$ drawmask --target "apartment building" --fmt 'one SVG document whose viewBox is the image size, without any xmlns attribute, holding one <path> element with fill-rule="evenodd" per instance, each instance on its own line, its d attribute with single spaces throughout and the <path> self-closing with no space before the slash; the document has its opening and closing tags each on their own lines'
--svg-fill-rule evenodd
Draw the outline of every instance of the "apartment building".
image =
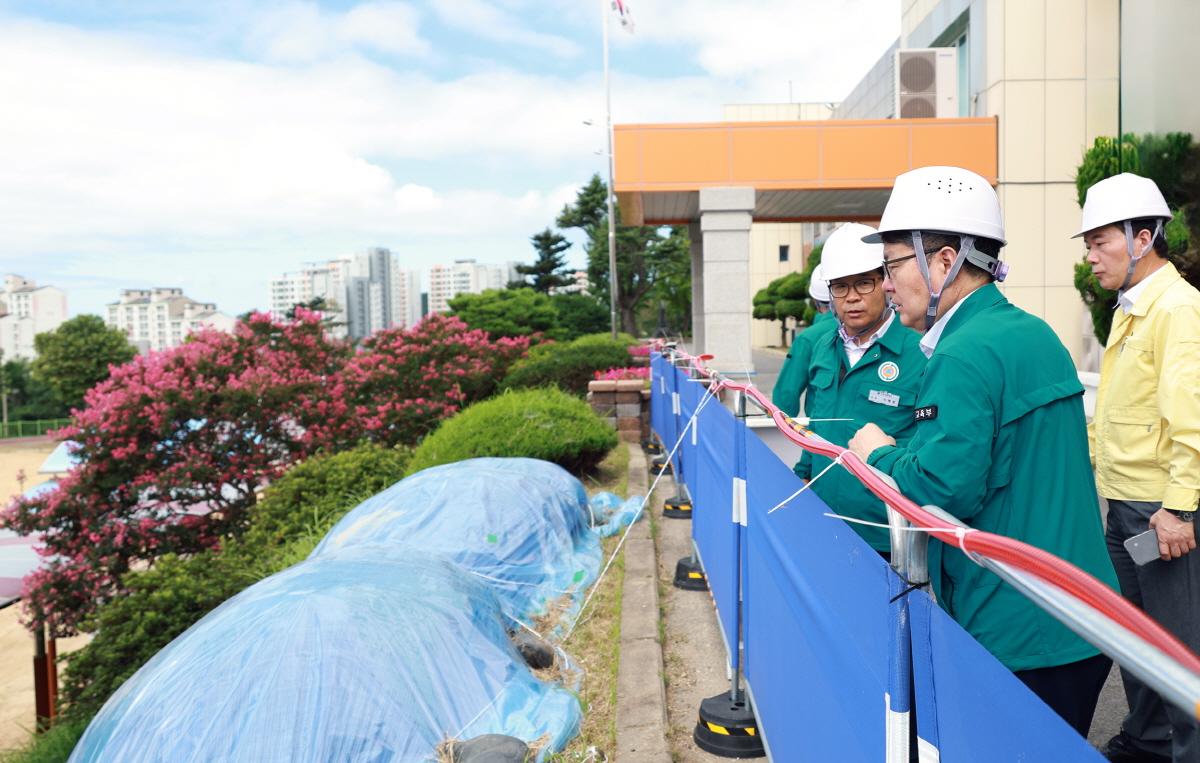
<svg viewBox="0 0 1200 763">
<path fill-rule="evenodd" d="M 277 318 L 284 317 L 295 305 L 308 303 L 317 298 L 324 298 L 331 323 L 330 331 L 333 337 L 362 339 L 383 328 L 415 325 L 422 318 L 421 307 L 420 279 L 418 271 L 400 268 L 395 256 L 389 249 L 376 247 L 352 256 L 309 265 L 298 271 L 286 273 L 270 282 L 270 311 Z"/>
<path fill-rule="evenodd" d="M 189 335 L 204 329 L 232 332 L 236 324 L 236 319 L 219 311 L 214 303 L 199 302 L 184 295 L 181 288 L 123 289 L 118 301 L 107 305 L 105 320 L 107 325 L 124 331 L 132 344 L 143 354 L 181 345 Z"/>
<path fill-rule="evenodd" d="M 448 301 L 460 293 L 480 293 L 488 289 L 501 289 L 506 287 L 509 282 L 519 278 L 512 263 L 498 265 L 478 263 L 473 259 L 456 260 L 452 265 L 435 265 L 430 270 L 429 297 L 429 312 L 445 312 L 449 310 Z"/>
<path fill-rule="evenodd" d="M 67 299 L 63 291 L 53 286 L 38 286 L 34 281 L 14 274 L 4 276 L 3 288 L 0 292 L 0 351 L 4 360 L 17 358 L 32 359 L 36 356 L 34 338 L 37 334 L 55 330 L 67 319 Z"/>
</svg>

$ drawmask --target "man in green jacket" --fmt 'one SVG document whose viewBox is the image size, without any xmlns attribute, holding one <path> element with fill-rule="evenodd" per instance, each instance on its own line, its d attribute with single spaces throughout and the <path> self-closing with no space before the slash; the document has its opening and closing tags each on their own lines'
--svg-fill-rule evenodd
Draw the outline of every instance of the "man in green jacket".
<svg viewBox="0 0 1200 763">
<path fill-rule="evenodd" d="M 851 439 L 850 448 L 868 463 L 893 477 L 903 493 L 918 503 L 937 505 L 976 529 L 1012 537 L 1058 556 L 1115 588 L 1115 575 L 1107 554 L 1088 452 L 1082 397 L 1083 390 L 1068 352 L 1044 321 L 1013 306 L 994 285 L 1008 270 L 998 257 L 1005 240 L 997 195 L 985 178 L 957 167 L 924 167 L 898 176 L 876 237 L 884 243 L 886 282 L 905 324 L 926 331 L 920 343 L 929 360 L 915 409 L 916 432 L 905 447 L 876 426 L 868 423 Z M 1017 591 L 953 547 L 935 542 L 929 549 L 930 578 L 939 602 L 962 626 L 1084 737 L 1112 661 Z"/>
<path fill-rule="evenodd" d="M 843 446 L 864 423 L 873 422 L 905 442 L 915 427 L 913 409 L 926 361 L 919 348 L 919 335 L 902 325 L 890 308 L 883 286 L 882 245 L 862 242 L 862 238 L 875 232 L 870 226 L 851 223 L 834 230 L 825 243 L 821 268 L 827 282 L 836 323 L 834 330 L 816 333 L 808 366 L 805 411 L 813 431 L 830 441 Z M 832 510 L 843 515 L 886 525 L 886 507 L 851 474 L 840 467 L 826 471 L 832 460 L 806 451 L 793 469 L 805 480 L 821 475 L 812 488 Z M 886 529 L 851 522 L 851 527 L 874 549 L 887 558 L 890 553 L 890 537 Z"/>
<path fill-rule="evenodd" d="M 791 416 L 796 416 L 800 408 L 800 398 L 807 390 L 813 347 L 822 337 L 836 330 L 837 323 L 830 311 L 830 297 L 827 284 L 822 274 L 822 264 L 817 264 L 812 273 L 809 289 L 816 311 L 811 325 L 799 333 L 793 341 L 772 391 L 772 403 Z"/>
</svg>

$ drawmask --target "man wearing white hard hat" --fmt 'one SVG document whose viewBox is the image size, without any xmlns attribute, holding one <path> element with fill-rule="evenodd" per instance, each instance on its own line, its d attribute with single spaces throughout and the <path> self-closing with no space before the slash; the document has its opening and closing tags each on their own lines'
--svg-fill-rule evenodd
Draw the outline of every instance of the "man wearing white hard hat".
<svg viewBox="0 0 1200 763">
<path fill-rule="evenodd" d="M 872 423 L 861 428 L 850 442 L 853 452 L 897 481 L 900 490 L 919 504 L 935 504 L 976 529 L 1012 537 L 1063 558 L 1115 588 L 1116 579 L 1105 546 L 1087 446 L 1081 384 L 1069 353 L 1046 323 L 1012 305 L 994 284 L 1007 273 L 998 256 L 1006 238 L 997 196 L 987 179 L 958 167 L 923 167 L 897 177 L 877 234 L 865 238 L 883 242 L 886 285 L 905 324 L 925 332 L 920 345 L 929 359 L 915 408 L 916 431 L 905 447 Z M 1037 605 L 954 547 L 932 542 L 929 549 L 929 573 L 938 601 L 963 627 L 1084 737 L 1112 662 Z"/>
<path fill-rule="evenodd" d="M 830 441 L 844 446 L 857 429 L 872 421 L 904 441 L 914 428 L 913 405 L 927 361 L 918 346 L 920 336 L 902 325 L 890 308 L 883 286 L 882 245 L 863 242 L 863 237 L 875 233 L 874 228 L 850 222 L 832 231 L 823 247 L 821 269 L 831 298 L 832 312 L 837 319 L 834 330 L 817 334 L 807 368 L 805 410 L 813 431 Z M 836 513 L 884 525 L 888 520 L 884 504 L 872 495 L 849 472 L 841 469 L 825 470 L 831 459 L 805 451 L 793 470 L 805 480 L 822 473 L 812 488 Z M 891 553 L 888 530 L 852 522 L 851 527 L 875 550 L 886 557 Z"/>
<path fill-rule="evenodd" d="M 1087 248 L 1087 259 L 1102 287 L 1118 291 L 1118 302 L 1102 363 L 1095 415 L 1089 428 L 1098 489 L 1108 503 L 1107 541 L 1123 594 L 1196 651 L 1200 651 L 1200 566 L 1193 520 L 1200 497 L 1200 292 L 1186 282 L 1168 260 L 1163 230 L 1172 213 L 1154 181 L 1127 172 L 1101 181 L 1088 189 L 1079 233 Z M 1194 718 L 1163 700 L 1132 674 L 1121 671 L 1130 710 L 1119 732 L 1103 750 L 1111 761 L 1200 761 L 1200 738 Z M 1156 531 L 1161 560 L 1135 565 L 1123 542 L 1152 528 Z"/>
<path fill-rule="evenodd" d="M 799 412 L 801 396 L 808 392 L 809 370 L 815 344 L 822 338 L 836 331 L 836 324 L 830 311 L 830 297 L 827 284 L 822 274 L 822 264 L 818 264 L 812 272 L 809 289 L 816 311 L 812 324 L 798 334 L 790 347 L 772 391 L 772 402 L 790 416 L 796 416 Z"/>
<path fill-rule="evenodd" d="M 811 325 L 815 326 L 832 319 L 830 303 L 831 299 L 827 283 L 824 276 L 822 264 L 818 264 L 812 272 L 809 289 L 810 296 L 814 304 L 815 314 Z"/>
</svg>

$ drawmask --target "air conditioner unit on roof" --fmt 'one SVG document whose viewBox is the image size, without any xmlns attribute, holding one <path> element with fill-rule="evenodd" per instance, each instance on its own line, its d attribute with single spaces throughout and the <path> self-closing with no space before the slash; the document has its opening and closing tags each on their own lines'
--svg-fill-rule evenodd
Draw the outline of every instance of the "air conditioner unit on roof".
<svg viewBox="0 0 1200 763">
<path fill-rule="evenodd" d="M 941 118 L 958 117 L 957 48 L 929 48 L 925 49 L 902 49 L 896 51 L 895 68 L 895 108 L 894 113 L 897 118 Z"/>
</svg>

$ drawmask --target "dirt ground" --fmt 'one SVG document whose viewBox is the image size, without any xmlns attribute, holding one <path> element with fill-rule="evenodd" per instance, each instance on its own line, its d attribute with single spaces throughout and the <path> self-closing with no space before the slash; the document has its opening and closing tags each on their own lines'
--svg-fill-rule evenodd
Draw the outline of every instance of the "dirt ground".
<svg viewBox="0 0 1200 763">
<path fill-rule="evenodd" d="M 0 440 L 0 500 L 6 505 L 10 497 L 49 480 L 49 475 L 38 475 L 38 469 L 53 450 L 56 443 L 47 437 Z M 25 476 L 23 485 L 18 479 L 18 474 L 23 471 Z"/>
<path fill-rule="evenodd" d="M 668 519 L 661 516 L 662 500 L 675 494 L 674 482 L 665 477 L 655 490 L 653 507 L 658 529 L 656 540 L 659 570 L 659 598 L 665 621 L 663 656 L 667 695 L 668 739 L 676 763 L 707 763 L 726 760 L 697 748 L 692 737 L 702 699 L 729 690 L 725 651 L 712 600 L 708 592 L 679 590 L 672 585 L 676 561 L 691 554 L 691 524 L 689 520 Z"/>
<path fill-rule="evenodd" d="M 32 660 L 34 652 L 33 636 L 19 623 L 20 604 L 16 603 L 0 611 L 0 750 L 13 748 L 25 742 L 35 721 Z M 37 474 L 38 469 L 56 445 L 48 438 L 24 438 L 26 439 L 0 441 L 0 501 L 6 506 L 11 496 L 47 480 L 48 476 Z M 58 641 L 59 655 L 74 651 L 87 642 L 85 637 Z M 19 471 L 23 471 L 26 476 L 23 487 L 17 477 Z"/>
</svg>

